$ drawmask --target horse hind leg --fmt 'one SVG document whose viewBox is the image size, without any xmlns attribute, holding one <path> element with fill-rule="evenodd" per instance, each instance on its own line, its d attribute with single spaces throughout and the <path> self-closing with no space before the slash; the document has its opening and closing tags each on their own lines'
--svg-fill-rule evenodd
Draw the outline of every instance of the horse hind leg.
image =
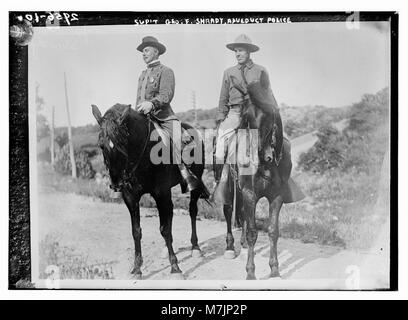
<svg viewBox="0 0 408 320">
<path fill-rule="evenodd" d="M 230 205 L 223 205 L 223 210 L 227 225 L 227 232 L 226 241 L 227 245 L 226 250 L 223 256 L 227 259 L 231 259 L 235 258 L 234 238 L 232 232 L 232 206 Z"/>
<path fill-rule="evenodd" d="M 268 227 L 268 233 L 270 241 L 270 254 L 269 263 L 271 271 L 270 277 L 280 277 L 279 268 L 279 264 L 277 254 L 277 244 L 279 236 L 279 215 L 283 202 L 282 196 L 278 195 L 273 201 L 270 201 L 269 208 L 269 215 L 270 223 Z"/>
<path fill-rule="evenodd" d="M 237 192 L 236 207 L 236 217 L 237 223 L 239 220 L 239 225 L 241 228 L 241 233 L 240 242 L 241 246 L 240 255 L 240 259 L 244 260 L 245 261 L 247 260 L 248 252 L 247 231 L 247 224 L 245 216 L 245 214 L 243 211 L 243 207 L 242 196 L 240 192 Z"/>
<path fill-rule="evenodd" d="M 241 243 L 240 258 L 241 260 L 246 261 L 248 256 L 248 251 L 247 232 L 247 223 L 245 219 L 244 218 L 242 222 L 241 234 L 240 245 Z"/>
<path fill-rule="evenodd" d="M 198 210 L 197 203 L 200 196 L 200 192 L 197 190 L 193 190 L 190 195 L 189 211 L 191 220 L 191 236 L 192 252 L 192 256 L 195 257 L 201 257 L 202 255 L 198 242 L 197 232 L 196 225 Z"/>
</svg>

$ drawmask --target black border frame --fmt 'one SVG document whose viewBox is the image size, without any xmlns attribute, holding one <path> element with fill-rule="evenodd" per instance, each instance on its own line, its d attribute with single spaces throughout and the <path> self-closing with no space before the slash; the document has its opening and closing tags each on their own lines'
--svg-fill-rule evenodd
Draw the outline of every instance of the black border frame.
<svg viewBox="0 0 408 320">
<path fill-rule="evenodd" d="M 9 37 L 9 192 L 9 289 L 24 288 L 29 288 L 29 285 L 18 285 L 19 281 L 24 280 L 29 283 L 31 279 L 31 249 L 30 242 L 29 143 L 28 104 L 28 46 L 17 46 L 13 39 Z M 133 12 L 113 11 L 109 12 L 87 11 L 77 11 L 79 19 L 68 25 L 64 20 L 60 20 L 60 27 L 102 25 L 134 25 L 134 19 L 157 19 L 159 24 L 164 24 L 166 19 L 176 19 L 187 18 L 192 20 L 196 18 L 249 18 L 273 16 L 278 19 L 290 17 L 291 22 L 345 22 L 354 13 L 350 12 L 207 12 Z M 398 122 L 398 12 L 387 12 L 358 12 L 359 21 L 390 21 L 391 27 L 391 82 L 390 86 L 391 102 L 390 152 L 391 160 L 390 217 L 390 289 L 385 291 L 398 291 Z M 36 12 L 9 12 L 9 27 L 19 22 L 17 17 Z M 33 21 L 33 25 L 37 27 L 46 27 L 45 20 L 41 20 L 37 23 Z M 48 15 L 48 12 L 38 11 L 37 15 Z M 70 14 L 75 13 L 71 11 L 63 11 Z"/>
</svg>

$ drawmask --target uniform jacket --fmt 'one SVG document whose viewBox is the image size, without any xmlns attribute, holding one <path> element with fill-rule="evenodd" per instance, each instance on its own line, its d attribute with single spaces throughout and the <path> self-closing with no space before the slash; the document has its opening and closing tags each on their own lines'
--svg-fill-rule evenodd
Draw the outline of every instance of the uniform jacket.
<svg viewBox="0 0 408 320">
<path fill-rule="evenodd" d="M 273 96 L 267 71 L 264 67 L 256 64 L 249 60 L 246 64 L 242 66 L 238 64 L 228 69 L 224 72 L 222 83 L 217 116 L 217 120 L 224 120 L 228 113 L 231 106 L 236 105 L 241 105 L 244 101 L 246 97 L 234 86 L 234 82 L 240 85 L 241 87 L 246 88 L 248 84 L 255 82 L 260 82 L 263 88 L 264 88 Z M 244 73 L 246 84 L 242 76 L 241 68 L 244 68 Z"/>
<path fill-rule="evenodd" d="M 175 117 L 170 104 L 173 98 L 175 89 L 175 79 L 173 71 L 158 61 L 148 66 L 148 69 L 143 71 L 139 78 L 138 83 L 137 97 L 136 106 L 143 101 L 149 101 L 153 103 L 152 115 L 161 120 L 164 120 Z M 145 97 L 141 97 L 142 85 L 146 76 L 148 77 L 146 85 Z"/>
</svg>

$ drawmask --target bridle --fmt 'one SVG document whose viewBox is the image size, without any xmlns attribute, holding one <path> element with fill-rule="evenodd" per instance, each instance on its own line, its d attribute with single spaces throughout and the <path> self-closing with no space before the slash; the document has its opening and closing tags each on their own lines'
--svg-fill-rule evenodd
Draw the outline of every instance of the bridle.
<svg viewBox="0 0 408 320">
<path fill-rule="evenodd" d="M 273 156 L 276 165 L 278 166 L 282 157 L 283 151 L 283 144 L 282 142 L 281 149 L 278 154 L 275 149 L 276 139 L 276 132 L 278 128 L 276 122 L 276 112 L 280 111 L 273 111 L 273 124 L 267 133 L 261 145 L 261 151 L 265 148 L 268 141 L 269 136 L 272 135 L 271 140 L 272 140 L 271 144 Z M 242 117 L 245 112 L 250 106 L 250 99 L 248 96 L 248 92 L 246 87 L 248 84 L 244 74 L 242 74 L 243 82 L 244 80 L 245 87 L 238 84 L 237 81 L 234 81 L 235 76 L 231 76 L 231 80 L 234 88 L 238 90 L 242 95 L 244 99 L 243 107 L 241 109 L 241 123 L 239 128 L 242 128 L 243 121 Z"/>
<path fill-rule="evenodd" d="M 283 151 L 283 141 L 279 152 L 277 155 L 276 148 L 276 134 L 278 127 L 276 123 L 276 115 L 274 111 L 273 116 L 273 123 L 272 125 L 265 136 L 261 145 L 261 149 L 263 150 L 266 146 L 268 142 L 270 136 L 273 156 L 276 166 L 279 166 L 280 161 L 282 157 Z"/>
<path fill-rule="evenodd" d="M 273 118 L 272 125 L 268 130 L 266 134 L 263 138 L 261 144 L 261 149 L 259 150 L 264 150 L 267 145 L 269 141 L 271 141 L 270 145 L 272 148 L 273 158 L 277 167 L 278 166 L 282 157 L 283 151 L 283 142 L 282 144 L 279 153 L 276 152 L 276 134 L 278 127 L 276 121 L 276 112 L 280 112 L 278 111 L 274 111 L 273 114 Z M 245 112 L 249 108 L 250 102 L 249 100 L 245 100 L 244 106 L 241 111 L 241 117 Z M 243 122 L 243 118 L 241 121 L 241 125 L 238 127 L 243 127 L 242 125 L 244 121 Z M 247 129 L 249 125 L 247 119 L 247 125 L 246 123 Z"/>
<path fill-rule="evenodd" d="M 127 159 L 127 164 L 123 174 L 122 180 L 119 184 L 121 188 L 126 187 L 130 187 L 132 182 L 132 177 L 138 168 L 142 160 L 148 144 L 151 127 L 151 121 L 150 116 L 148 113 L 147 116 L 148 126 L 147 133 L 142 151 L 139 158 L 133 166 L 131 170 L 129 172 L 128 169 L 130 163 L 129 160 L 129 156 Z"/>
<path fill-rule="evenodd" d="M 147 133 L 142 150 L 140 154 L 140 156 L 130 170 L 129 171 L 129 167 L 131 163 L 131 161 L 129 161 L 129 155 L 124 153 L 120 150 L 118 149 L 119 153 L 120 152 L 126 156 L 126 165 L 119 183 L 118 182 L 117 187 L 113 185 L 113 189 L 115 190 L 119 189 L 120 190 L 131 187 L 133 181 L 131 180 L 135 178 L 133 175 L 139 167 L 143 158 L 149 141 L 149 137 L 151 129 L 151 122 L 150 115 L 147 115 L 148 126 Z M 108 157 L 104 156 L 105 164 L 106 164 L 109 169 L 110 167 Z"/>
</svg>

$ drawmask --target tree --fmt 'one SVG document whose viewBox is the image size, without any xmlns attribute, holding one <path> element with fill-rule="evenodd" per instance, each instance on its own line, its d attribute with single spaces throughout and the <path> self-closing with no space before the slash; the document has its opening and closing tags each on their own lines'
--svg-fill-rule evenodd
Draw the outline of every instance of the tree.
<svg viewBox="0 0 408 320">
<path fill-rule="evenodd" d="M 284 130 L 286 134 L 287 134 L 289 138 L 293 138 L 291 137 L 296 136 L 297 126 L 298 126 L 294 120 L 290 119 L 288 119 L 284 124 Z"/>
<path fill-rule="evenodd" d="M 38 141 L 45 137 L 49 135 L 50 131 L 50 130 L 47 119 L 46 118 L 41 112 L 43 109 L 44 104 L 45 106 L 45 101 L 43 97 L 40 96 L 39 91 L 40 86 L 37 82 L 35 89 L 35 93 L 36 115 L 37 137 L 37 141 Z"/>
<path fill-rule="evenodd" d="M 55 138 L 56 143 L 59 145 L 60 149 L 64 147 L 68 142 L 68 136 L 67 132 L 64 132 L 62 133 Z"/>
<path fill-rule="evenodd" d="M 385 120 L 388 120 L 389 108 L 389 91 L 388 87 L 380 91 L 375 94 L 365 94 L 360 102 L 357 103 L 352 106 L 350 120 L 349 129 L 357 132 L 361 134 L 366 134 L 376 129 L 381 124 L 385 123 Z"/>
<path fill-rule="evenodd" d="M 47 119 L 46 118 L 43 114 L 37 113 L 36 119 L 37 133 L 37 141 L 39 141 L 43 138 L 48 136 L 50 132 L 50 130 Z"/>
</svg>

